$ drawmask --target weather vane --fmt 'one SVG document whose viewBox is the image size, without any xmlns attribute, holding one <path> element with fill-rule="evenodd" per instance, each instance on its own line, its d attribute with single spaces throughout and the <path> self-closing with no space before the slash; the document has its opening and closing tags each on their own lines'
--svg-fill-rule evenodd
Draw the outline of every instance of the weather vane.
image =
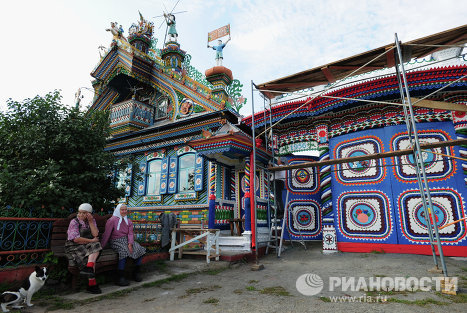
<svg viewBox="0 0 467 313">
<path fill-rule="evenodd" d="M 181 0 L 178 0 L 170 12 L 171 13 L 166 13 L 167 9 L 163 3 L 164 7 L 163 15 L 157 16 L 153 18 L 164 17 L 164 21 L 160 24 L 159 29 L 163 24 L 165 20 L 166 24 L 166 30 L 165 32 L 164 43 L 165 46 L 167 35 L 169 35 L 169 41 L 176 42 L 177 42 L 178 34 L 176 30 L 176 25 L 175 14 L 178 14 L 186 12 L 188 11 L 185 11 L 173 12 L 175 8 Z"/>
</svg>

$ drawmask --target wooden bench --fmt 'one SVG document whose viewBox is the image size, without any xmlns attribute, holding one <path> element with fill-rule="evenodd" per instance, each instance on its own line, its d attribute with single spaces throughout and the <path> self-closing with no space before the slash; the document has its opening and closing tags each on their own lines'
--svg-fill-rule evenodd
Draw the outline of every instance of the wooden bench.
<svg viewBox="0 0 467 313">
<path fill-rule="evenodd" d="M 197 227 L 180 227 L 172 229 L 171 248 L 169 249 L 170 255 L 170 260 L 173 262 L 176 251 L 178 250 L 178 258 L 182 258 L 183 254 L 206 255 L 206 261 L 209 265 L 211 258 L 215 258 L 218 262 L 220 256 L 219 241 L 220 229 L 212 229 Z M 185 250 L 184 247 L 195 241 L 199 242 L 202 246 L 202 248 L 194 250 Z M 179 239 L 177 242 L 177 234 Z"/>
<path fill-rule="evenodd" d="M 75 212 L 67 218 L 61 219 L 54 222 L 52 230 L 51 249 L 56 257 L 66 257 L 64 249 L 65 242 L 67 239 L 67 232 L 70 221 L 77 216 Z M 118 255 L 114 250 L 109 247 L 102 250 L 96 262 L 95 271 L 98 273 L 117 269 L 118 259 Z M 80 271 L 78 267 L 69 264 L 68 269 L 72 276 L 72 286 L 73 290 L 77 290 L 80 275 L 79 274 Z M 93 215 L 99 230 L 100 239 L 104 232 L 107 219 L 113 215 L 100 216 L 94 213 Z"/>
</svg>

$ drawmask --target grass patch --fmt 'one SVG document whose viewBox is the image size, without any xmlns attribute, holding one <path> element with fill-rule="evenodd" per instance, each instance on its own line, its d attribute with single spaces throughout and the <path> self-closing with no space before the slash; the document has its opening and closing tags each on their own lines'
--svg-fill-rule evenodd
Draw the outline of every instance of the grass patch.
<svg viewBox="0 0 467 313">
<path fill-rule="evenodd" d="M 461 269 L 462 271 L 467 272 L 467 267 L 462 267 Z"/>
<path fill-rule="evenodd" d="M 237 289 L 233 291 L 233 293 L 238 294 L 243 294 L 243 291 L 241 289 Z"/>
<path fill-rule="evenodd" d="M 436 292 L 437 295 L 450 300 L 455 303 L 467 303 L 467 294 L 463 293 L 459 293 L 456 295 L 452 295 L 444 294 L 440 292 Z"/>
<path fill-rule="evenodd" d="M 186 278 L 192 274 L 190 273 L 184 273 L 180 274 L 177 274 L 167 278 L 160 280 L 143 284 L 142 287 L 153 287 L 157 286 L 158 287 L 166 283 L 172 282 L 175 281 L 180 281 Z"/>
<path fill-rule="evenodd" d="M 378 275 L 374 275 L 374 277 L 388 277 L 386 275 L 376 274 Z"/>
<path fill-rule="evenodd" d="M 121 297 L 126 296 L 130 293 L 140 288 L 157 287 L 159 287 L 164 284 L 175 281 L 180 281 L 186 278 L 192 274 L 190 273 L 182 273 L 184 274 L 179 274 L 157 281 L 146 283 L 139 287 L 130 288 L 123 290 L 116 291 L 112 293 L 91 299 L 87 300 L 80 301 L 81 304 L 83 304 L 102 300 L 107 299 L 112 299 Z"/>
<path fill-rule="evenodd" d="M 252 284 L 258 283 L 260 281 L 254 280 L 250 280 L 249 283 Z"/>
<path fill-rule="evenodd" d="M 203 303 L 208 304 L 217 304 L 219 303 L 219 299 L 210 297 L 210 298 L 207 299 L 203 301 Z"/>
<path fill-rule="evenodd" d="M 260 291 L 261 294 L 267 294 L 279 296 L 291 296 L 289 292 L 283 287 L 279 286 L 274 286 L 276 287 L 267 287 Z"/>
<path fill-rule="evenodd" d="M 151 262 L 148 264 L 144 264 L 144 266 L 143 268 L 145 271 L 146 272 L 155 270 L 163 273 L 167 273 L 168 271 L 168 265 L 165 260 L 158 260 Z"/>
<path fill-rule="evenodd" d="M 51 311 L 63 309 L 65 310 L 69 310 L 74 308 L 74 303 L 72 302 L 66 302 L 62 299 L 56 299 L 52 304 L 51 306 L 48 306 L 47 311 Z"/>
<path fill-rule="evenodd" d="M 330 298 L 328 297 L 320 296 L 322 297 L 319 297 L 320 300 L 324 302 L 331 302 Z"/>
<path fill-rule="evenodd" d="M 383 290 L 375 291 L 377 290 L 368 291 L 360 290 L 365 292 L 367 296 L 375 297 L 380 296 L 382 296 L 387 295 L 385 296 L 392 295 L 407 295 L 408 293 L 412 293 L 414 292 L 409 290 L 399 291 L 391 290 L 385 291 L 387 290 Z"/>
<path fill-rule="evenodd" d="M 258 291 L 262 294 L 266 294 L 278 296 L 291 296 L 291 295 L 284 287 L 278 286 L 271 287 L 267 287 L 261 290 L 256 288 L 255 286 L 247 286 L 245 289 L 249 291 Z"/>
<path fill-rule="evenodd" d="M 188 289 L 185 291 L 187 295 L 196 294 L 203 292 L 213 291 L 222 287 L 218 285 L 214 285 L 212 286 L 206 287 L 194 288 Z"/>
<path fill-rule="evenodd" d="M 216 275 L 224 271 L 225 271 L 226 268 L 220 268 L 218 269 L 208 269 L 203 271 L 202 273 L 210 275 Z"/>
<path fill-rule="evenodd" d="M 388 297 L 387 302 L 400 303 L 404 304 L 421 306 L 425 306 L 429 304 L 440 305 L 448 305 L 449 303 L 447 302 L 436 300 L 432 298 L 421 299 L 417 300 L 408 300 L 393 298 L 389 298 Z"/>
<path fill-rule="evenodd" d="M 382 250 L 373 250 L 369 253 L 374 254 L 385 254 L 386 252 L 385 251 L 381 249 Z"/>
<path fill-rule="evenodd" d="M 53 311 L 62 309 L 67 310 L 73 309 L 75 305 L 74 301 L 69 301 L 64 299 L 57 296 L 49 296 L 45 299 L 41 297 L 40 299 L 41 301 L 36 304 L 37 306 L 46 307 L 47 307 L 47 311 Z M 20 310 L 16 311 L 14 310 L 10 312 L 21 312 Z"/>
<path fill-rule="evenodd" d="M 127 296 L 130 293 L 136 289 L 132 288 L 128 288 L 130 289 L 121 290 L 110 293 L 106 295 L 100 296 L 94 299 L 90 299 L 87 301 L 95 302 L 93 301 L 98 301 L 106 299 L 113 299 Z"/>
</svg>

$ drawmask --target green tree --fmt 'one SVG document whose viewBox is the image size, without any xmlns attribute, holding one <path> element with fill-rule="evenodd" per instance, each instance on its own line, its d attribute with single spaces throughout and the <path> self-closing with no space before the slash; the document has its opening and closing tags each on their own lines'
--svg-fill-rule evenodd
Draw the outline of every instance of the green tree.
<svg viewBox="0 0 467 313">
<path fill-rule="evenodd" d="M 35 208 L 36 215 L 49 216 L 63 215 L 63 209 L 76 209 L 80 203 L 87 202 L 91 203 L 95 210 L 108 209 L 113 205 L 112 201 L 121 196 L 122 192 L 115 187 L 115 178 L 112 174 L 115 170 L 116 159 L 113 154 L 103 151 L 109 134 L 109 121 L 108 112 L 94 112 L 87 114 L 68 108 L 61 103 L 61 96 L 57 90 L 42 97 L 38 96 L 20 102 L 9 99 L 7 103 L 8 108 L 6 112 L 0 112 L 0 204 L 3 208 L 8 205 L 19 208 Z"/>
</svg>

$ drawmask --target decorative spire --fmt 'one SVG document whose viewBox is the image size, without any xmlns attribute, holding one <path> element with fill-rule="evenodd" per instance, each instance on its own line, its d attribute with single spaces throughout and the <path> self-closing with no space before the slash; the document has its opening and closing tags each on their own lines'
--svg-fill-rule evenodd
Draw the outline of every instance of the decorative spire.
<svg viewBox="0 0 467 313">
<path fill-rule="evenodd" d="M 138 49 L 146 53 L 147 53 L 150 45 L 153 33 L 154 25 L 152 22 L 146 21 L 139 11 L 140 21 L 137 23 L 133 23 L 129 29 L 128 42 L 134 46 Z"/>
</svg>

